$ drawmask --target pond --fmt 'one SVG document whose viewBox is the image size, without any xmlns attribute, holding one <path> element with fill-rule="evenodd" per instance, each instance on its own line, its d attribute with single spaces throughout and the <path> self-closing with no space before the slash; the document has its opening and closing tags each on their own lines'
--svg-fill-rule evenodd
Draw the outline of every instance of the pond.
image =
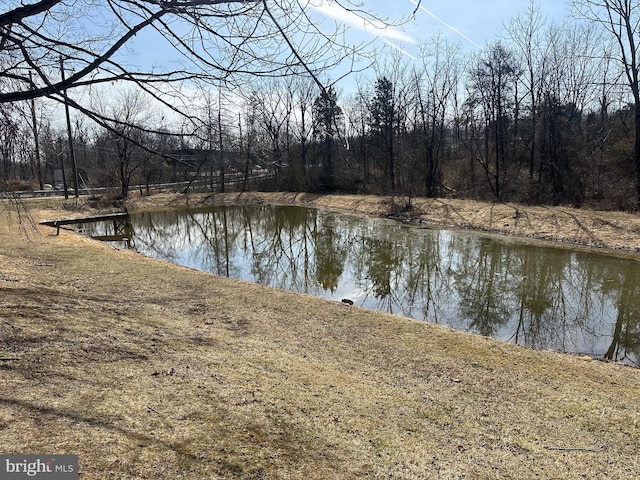
<svg viewBox="0 0 640 480">
<path fill-rule="evenodd" d="M 534 245 L 519 241 L 450 230 L 427 228 L 382 219 L 347 215 L 300 207 L 248 206 L 228 206 L 134 214 L 130 217 L 134 233 L 128 246 L 143 254 L 215 274 L 336 300 L 349 299 L 356 305 L 426 321 L 527 346 L 587 355 L 639 366 L 640 338 L 640 263 L 634 258 L 619 257 L 583 250 Z M 110 236 L 111 224 L 85 225 L 85 231 L 91 235 Z"/>
</svg>

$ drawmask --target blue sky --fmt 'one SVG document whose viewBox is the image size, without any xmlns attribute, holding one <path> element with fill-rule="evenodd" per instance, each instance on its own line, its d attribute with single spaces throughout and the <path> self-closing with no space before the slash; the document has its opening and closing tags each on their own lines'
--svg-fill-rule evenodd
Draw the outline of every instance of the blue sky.
<svg viewBox="0 0 640 480">
<path fill-rule="evenodd" d="M 505 26 L 511 18 L 527 11 L 530 0 L 422 0 L 413 20 L 397 28 L 377 29 L 374 24 L 364 22 L 353 15 L 339 8 L 333 0 L 308 0 L 316 11 L 347 25 L 354 39 L 359 38 L 378 36 L 381 42 L 391 42 L 402 48 L 410 55 L 414 50 L 413 45 L 427 40 L 440 31 L 451 41 L 460 43 L 471 51 L 480 49 L 505 32 Z M 394 21 L 410 16 L 415 10 L 419 0 L 368 0 L 363 2 L 363 8 L 381 17 Z M 569 4 L 568 0 L 537 0 L 541 13 L 549 19 L 561 22 L 567 15 Z"/>
<path fill-rule="evenodd" d="M 307 4 L 311 16 L 322 23 L 319 28 L 334 32 L 336 25 L 346 27 L 345 41 L 356 44 L 372 41 L 377 48 L 390 44 L 406 53 L 406 59 L 417 58 L 419 54 L 419 44 L 429 42 L 439 31 L 451 42 L 458 42 L 470 52 L 478 52 L 486 45 L 505 33 L 505 26 L 514 16 L 525 13 L 531 0 L 422 0 L 420 7 L 416 12 L 416 0 L 351 0 L 351 6 L 360 4 L 362 9 L 379 18 L 387 19 L 391 24 L 406 19 L 415 11 L 415 19 L 400 25 L 388 26 L 377 24 L 374 19 L 366 22 L 359 16 L 339 8 L 333 0 L 296 0 L 302 5 Z M 121 60 L 124 64 L 138 65 L 143 69 L 156 67 L 162 70 L 176 68 L 180 58 L 170 46 L 151 29 L 147 29 L 136 36 L 129 48 L 123 50 Z M 536 0 L 542 14 L 550 20 L 561 22 L 567 15 L 569 0 Z M 340 90 L 347 92 L 355 88 L 355 76 L 339 81 Z M 345 61 L 345 71 L 337 70 L 326 74 L 328 80 L 337 80 L 351 66 Z M 341 0 L 344 5 L 349 4 L 349 0 Z"/>
<path fill-rule="evenodd" d="M 335 24 L 346 27 L 346 41 L 356 43 L 374 41 L 374 46 L 382 47 L 389 43 L 406 52 L 408 59 L 419 54 L 419 44 L 427 42 L 440 31 L 451 42 L 458 42 L 470 52 L 479 51 L 498 36 L 505 34 L 505 25 L 513 17 L 526 11 L 531 0 L 422 0 L 420 9 L 416 11 L 415 20 L 400 25 L 383 28 L 372 21 L 365 22 L 360 18 L 336 7 L 332 0 L 296 0 L 302 5 L 308 4 L 312 16 L 323 22 L 322 29 L 335 30 Z M 126 64 L 135 65 L 143 70 L 156 67 L 162 70 L 177 68 L 177 63 L 182 59 L 171 47 L 150 28 L 139 33 L 129 45 L 121 52 L 119 60 Z M 416 0 L 342 0 L 344 4 L 359 5 L 363 9 L 380 18 L 386 18 L 392 23 L 408 18 L 416 9 Z M 566 16 L 570 0 L 537 0 L 541 13 L 550 20 L 561 22 Z M 338 81 L 339 90 L 346 94 L 355 89 L 357 75 Z M 327 73 L 327 80 L 336 80 L 345 72 L 336 71 Z"/>
<path fill-rule="evenodd" d="M 388 19 L 391 24 L 409 18 L 416 9 L 417 0 L 333 0 L 298 0 L 301 5 L 307 4 L 311 17 L 319 21 L 321 30 L 333 32 L 336 24 L 347 28 L 346 41 L 355 44 L 375 40 L 374 45 L 380 47 L 390 43 L 405 52 L 409 58 L 418 55 L 418 45 L 428 41 L 440 31 L 451 42 L 458 42 L 469 51 L 478 51 L 497 37 L 505 33 L 505 25 L 513 17 L 526 11 L 531 0 L 422 0 L 413 20 L 397 26 L 382 28 L 373 21 L 365 21 L 360 17 L 339 7 L 338 3 L 354 6 L 360 4 L 362 9 L 380 18 Z M 133 45 L 134 55 L 127 58 L 130 63 L 161 64 L 171 63 L 170 47 L 150 29 L 137 35 Z M 536 0 L 542 14 L 550 20 L 561 22 L 565 17 L 569 7 L 569 0 Z"/>
</svg>

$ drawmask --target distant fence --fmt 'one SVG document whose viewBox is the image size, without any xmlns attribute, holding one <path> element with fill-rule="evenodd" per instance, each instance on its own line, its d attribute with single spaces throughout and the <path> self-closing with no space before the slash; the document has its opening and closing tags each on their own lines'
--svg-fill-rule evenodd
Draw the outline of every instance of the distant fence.
<svg viewBox="0 0 640 480">
<path fill-rule="evenodd" d="M 143 184 L 129 186 L 129 191 L 132 192 L 142 191 L 152 193 L 185 192 L 189 190 L 200 190 L 207 189 L 212 185 L 210 180 L 199 179 L 197 180 L 158 184 L 143 185 Z M 50 189 L 48 190 L 16 191 L 0 193 L 0 199 L 4 196 L 25 197 L 37 197 L 64 196 L 64 190 Z M 79 189 L 78 194 L 84 196 L 97 196 L 106 194 L 115 191 L 119 191 L 119 187 L 99 187 L 95 188 L 83 188 Z M 239 173 L 225 175 L 225 185 L 236 185 L 244 182 L 244 175 Z M 257 174 L 254 172 L 248 177 L 247 181 L 255 181 L 273 177 L 274 173 L 261 172 Z M 72 188 L 67 188 L 67 195 L 75 195 L 75 190 Z M 220 185 L 217 180 L 213 182 L 213 187 L 216 188 Z"/>
</svg>

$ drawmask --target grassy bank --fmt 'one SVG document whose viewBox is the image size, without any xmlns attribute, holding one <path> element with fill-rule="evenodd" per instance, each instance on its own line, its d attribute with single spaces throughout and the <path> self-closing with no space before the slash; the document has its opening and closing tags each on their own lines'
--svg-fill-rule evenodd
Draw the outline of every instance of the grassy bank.
<svg viewBox="0 0 640 480">
<path fill-rule="evenodd" d="M 78 453 L 82 479 L 330 478 L 636 478 L 640 473 L 640 370 L 556 353 L 526 349 L 432 325 L 328 301 L 220 278 L 117 250 L 67 231 L 53 237 L 51 229 L 40 228 L 26 237 L 5 213 L 0 228 L 0 441 L 5 453 Z M 494 231 L 515 220 L 533 225 L 539 222 L 521 208 L 458 203 L 433 204 L 433 210 L 465 221 L 451 224 Z M 375 198 L 255 195 L 240 201 L 305 202 L 318 206 L 378 214 L 393 206 Z M 52 202 L 40 202 L 32 212 L 35 220 L 73 215 Z M 131 203 L 130 208 L 155 208 L 169 203 L 183 205 L 184 197 L 157 197 Z M 415 201 L 414 219 L 446 223 Z M 604 243 L 586 219 L 578 219 L 582 230 Z M 470 219 L 490 215 L 493 225 L 475 226 Z M 617 220 L 609 216 L 602 230 L 615 229 Z M 632 251 L 633 242 L 606 245 Z M 211 198 L 191 197 L 189 202 L 211 202 Z M 215 201 L 235 201 L 239 199 L 216 197 Z M 544 227 L 554 236 L 555 225 Z"/>
</svg>

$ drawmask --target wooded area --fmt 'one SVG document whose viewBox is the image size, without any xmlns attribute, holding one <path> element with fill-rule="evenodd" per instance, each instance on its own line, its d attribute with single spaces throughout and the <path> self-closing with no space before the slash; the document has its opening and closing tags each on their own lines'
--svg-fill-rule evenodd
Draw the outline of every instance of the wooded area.
<svg viewBox="0 0 640 480">
<path fill-rule="evenodd" d="M 119 196 L 127 196 L 130 185 L 197 180 L 200 189 L 223 189 L 225 175 L 242 176 L 241 188 L 454 197 L 541 204 L 567 204 L 608 209 L 636 210 L 640 196 L 640 90 L 638 50 L 640 39 L 640 6 L 632 0 L 575 0 L 573 20 L 561 25 L 548 21 L 535 2 L 506 25 L 502 36 L 473 54 L 437 34 L 421 48 L 421 58 L 413 59 L 396 50 L 377 51 L 341 44 L 338 30 L 331 35 L 313 26 L 302 1 L 168 1 L 122 0 L 106 2 L 113 21 L 109 28 L 120 33 L 110 42 L 73 19 L 74 10 L 92 5 L 91 0 L 67 3 L 44 0 L 30 6 L 10 6 L 0 17 L 0 176 L 7 190 L 70 186 L 85 188 L 111 186 Z M 136 32 L 148 27 L 157 29 L 187 60 L 180 70 L 133 70 L 116 60 L 116 54 Z M 371 69 L 352 74 L 353 87 L 330 81 L 331 67 L 355 58 L 372 60 Z M 66 124 L 57 119 L 53 102 L 72 108 Z M 170 17 L 190 26 L 192 35 L 186 40 Z M 69 29 L 73 42 L 55 35 L 63 26 Z"/>
</svg>

